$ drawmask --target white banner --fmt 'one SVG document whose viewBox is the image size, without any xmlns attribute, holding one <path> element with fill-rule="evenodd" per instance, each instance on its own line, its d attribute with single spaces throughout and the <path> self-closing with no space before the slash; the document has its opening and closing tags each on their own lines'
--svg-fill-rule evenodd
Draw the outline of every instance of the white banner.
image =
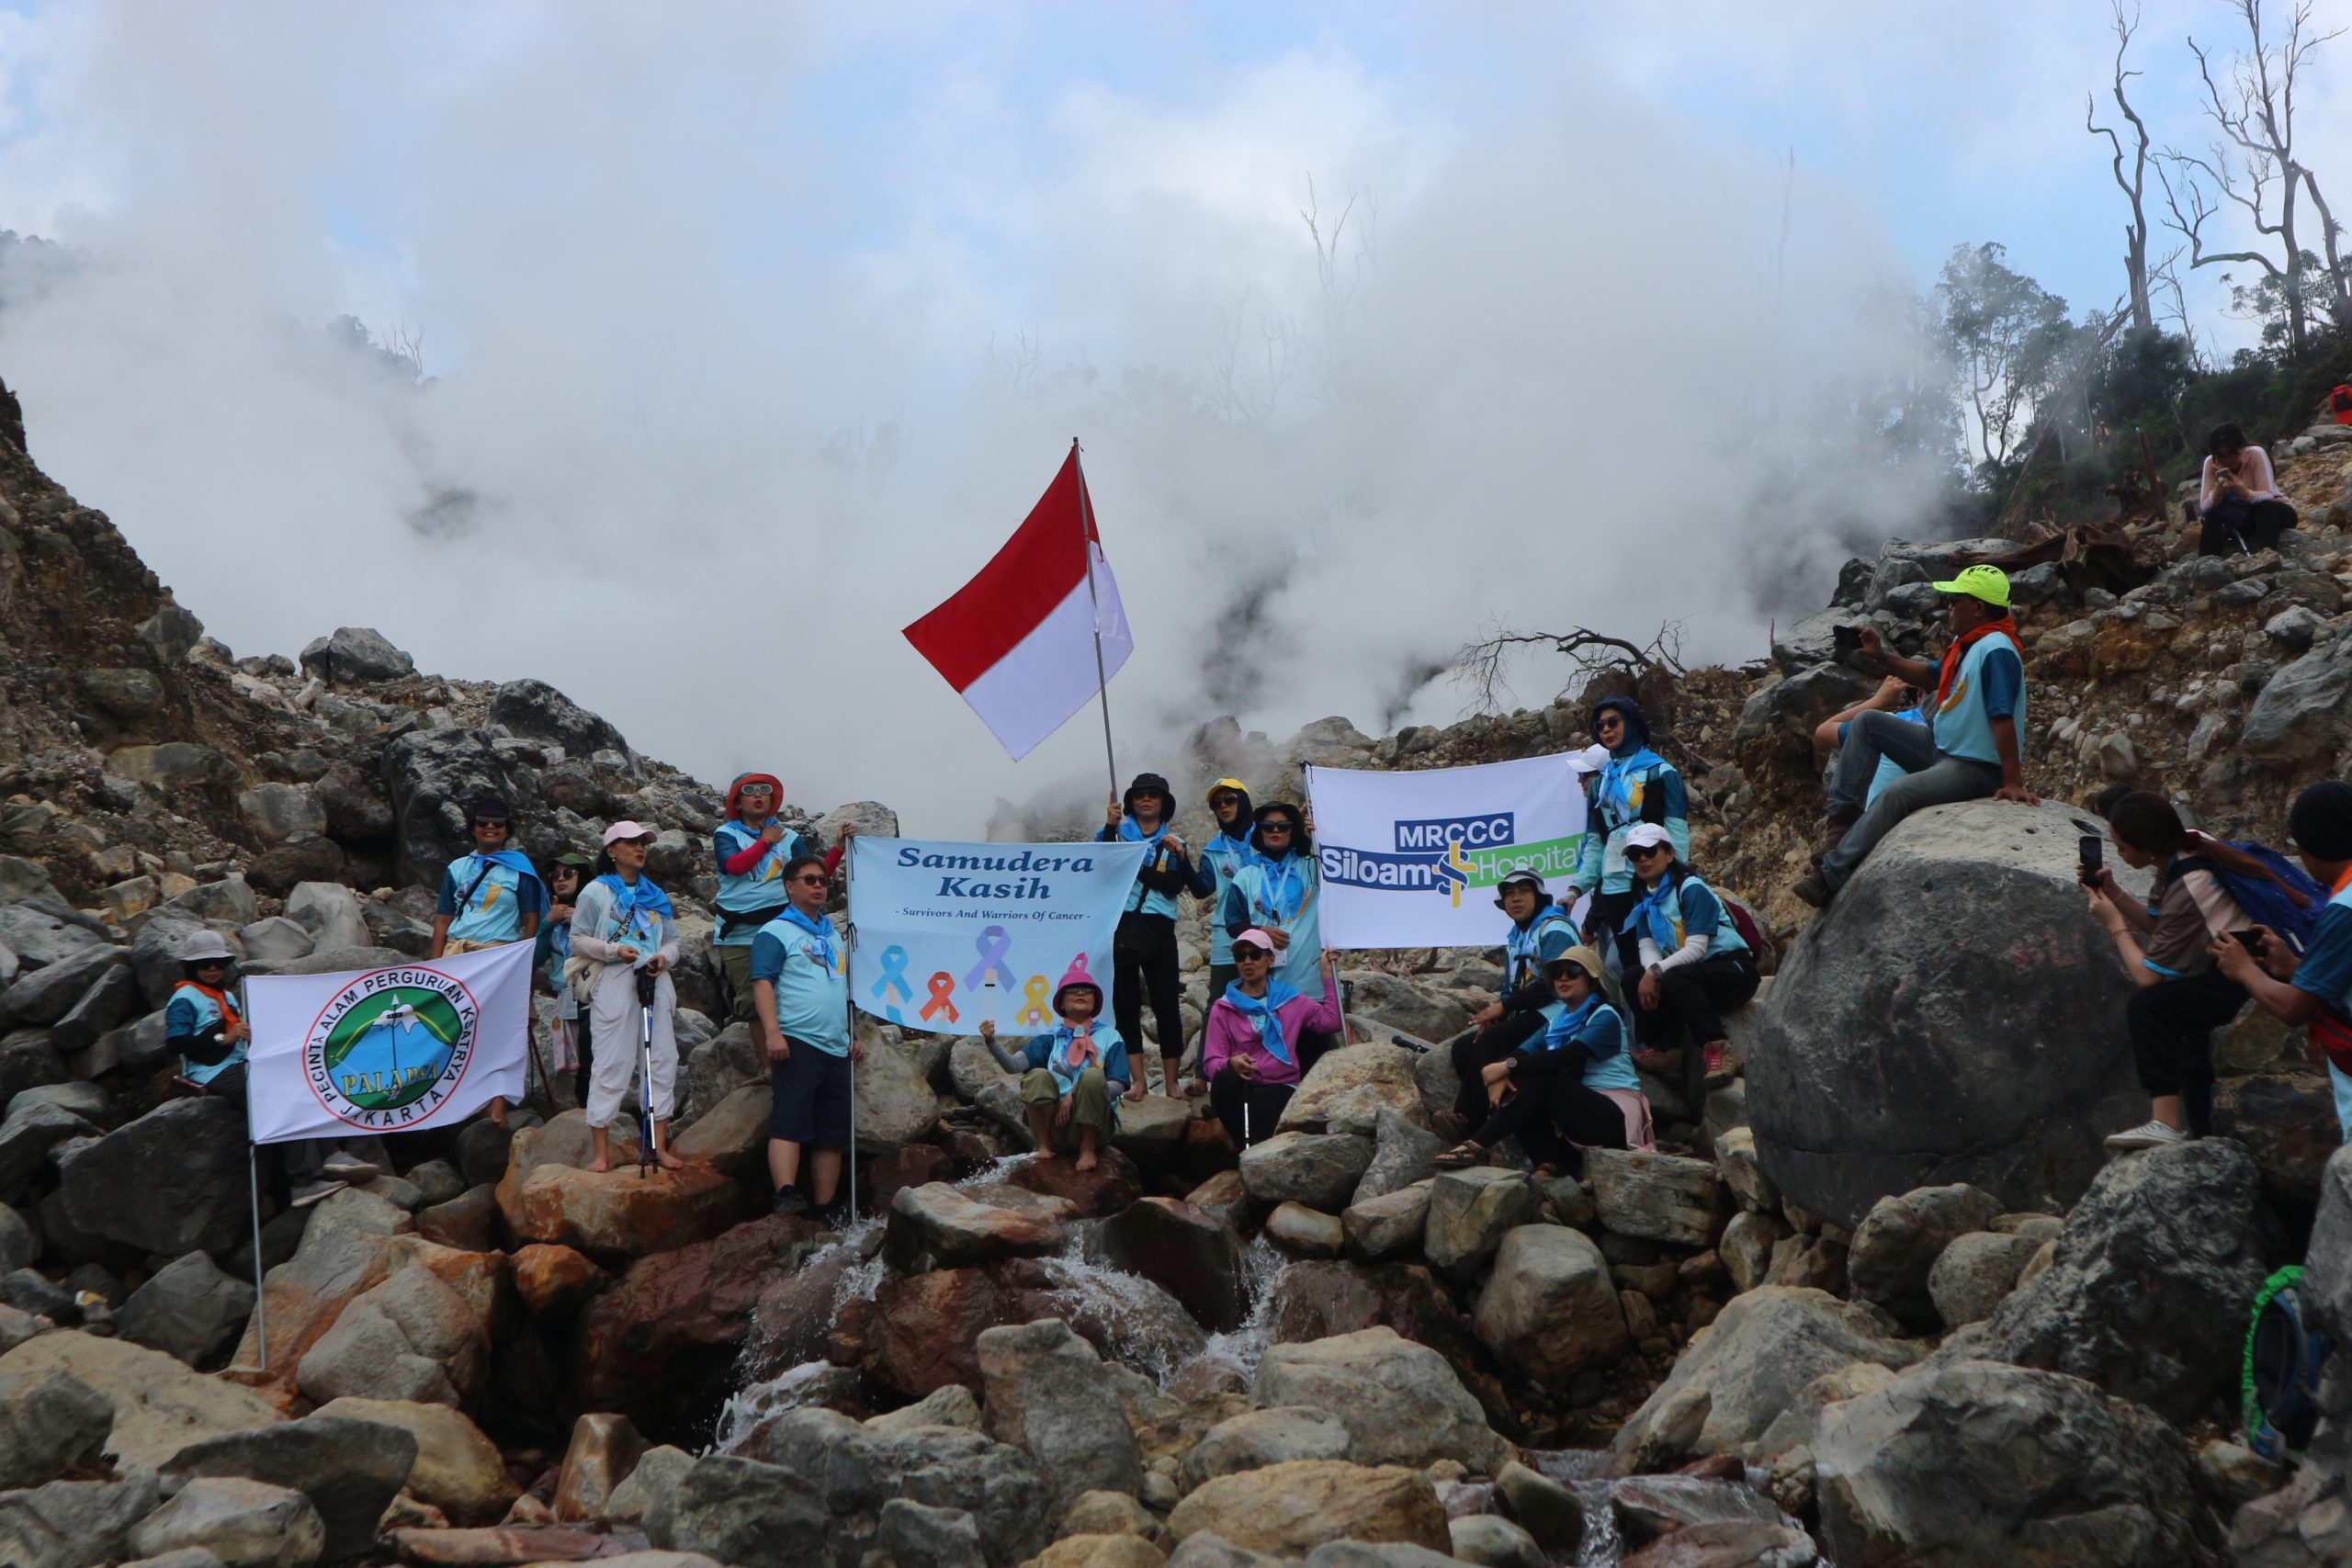
<svg viewBox="0 0 2352 1568">
<path fill-rule="evenodd" d="M 1494 906 L 1492 888 L 1506 872 L 1524 863 L 1538 872 L 1555 898 L 1566 896 L 1585 824 L 1585 800 L 1579 778 L 1565 754 L 1474 766 L 1415 772 L 1367 772 L 1308 766 L 1306 771 L 1321 872 L 1321 937 L 1326 949 L 1498 945 L 1506 921 Z"/>
<path fill-rule="evenodd" d="M 907 1027 L 945 1033 L 976 1034 L 986 1019 L 1012 1036 L 1052 1028 L 1051 995 L 1074 969 L 1101 986 L 1108 1012 L 1113 983 L 1112 949 L 1114 931 L 1146 852 L 1137 842 L 985 843 L 884 839 L 859 834 L 850 850 L 850 916 L 855 934 L 851 970 L 852 998 L 859 1010 Z"/>
<path fill-rule="evenodd" d="M 529 1045 L 532 942 L 519 942 L 435 960 L 368 971 L 249 978 L 245 988 L 251 1027 L 248 1086 L 250 1126 L 255 1143 L 401 1132 L 457 1123 L 499 1096 L 518 1104 L 524 1097 Z"/>
</svg>

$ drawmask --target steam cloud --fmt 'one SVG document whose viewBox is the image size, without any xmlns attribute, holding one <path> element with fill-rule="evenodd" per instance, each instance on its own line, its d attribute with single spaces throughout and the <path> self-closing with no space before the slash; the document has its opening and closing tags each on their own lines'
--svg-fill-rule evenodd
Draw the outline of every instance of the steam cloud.
<svg viewBox="0 0 2352 1568">
<path fill-rule="evenodd" d="M 1924 526 L 1936 462 L 1882 436 L 1935 375 L 1902 302 L 1901 269 L 1871 224 L 1800 178 L 1782 260 L 1781 172 L 1722 149 L 1594 72 L 1499 63 L 1491 107 L 1432 104 L 1335 46 L 1211 75 L 1172 97 L 1069 82 L 1029 96 L 989 49 L 934 61 L 904 116 L 863 108 L 856 86 L 918 27 L 752 7 L 126 8 L 51 15 L 12 36 L 17 137 L 0 155 L 0 224 L 64 242 L 77 264 L 0 276 L 0 371 L 23 396 L 35 457 L 120 525 L 163 577 L 238 652 L 289 651 L 337 624 L 375 625 L 433 670 L 478 679 L 542 676 L 615 720 L 636 745 L 717 780 L 750 765 L 779 769 L 796 802 L 887 799 L 927 832 L 978 832 L 993 798 L 1102 772 L 1091 719 L 1072 725 L 1018 773 L 898 632 L 975 569 L 1031 505 L 1077 434 L 1138 649 L 1112 694 L 1123 773 L 1160 765 L 1195 723 L 1223 710 L 1276 734 L 1330 712 L 1366 725 L 1457 716 L 1464 694 L 1425 673 L 1486 627 L 1590 626 L 1638 637 L 1681 619 L 1691 658 L 1760 655 L 1765 620 L 1821 604 L 1846 540 Z M 344 312 L 424 334 L 422 389 L 321 328 Z M 1530 664 L 1522 700 L 1548 698 L 1565 672 Z M 1323 264 L 1301 218 L 1312 175 Z"/>
</svg>

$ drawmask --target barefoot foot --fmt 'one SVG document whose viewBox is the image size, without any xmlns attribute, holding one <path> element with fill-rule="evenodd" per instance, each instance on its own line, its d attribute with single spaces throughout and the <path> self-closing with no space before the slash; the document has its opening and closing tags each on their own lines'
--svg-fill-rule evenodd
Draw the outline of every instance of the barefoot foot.
<svg viewBox="0 0 2352 1568">
<path fill-rule="evenodd" d="M 686 1162 L 665 1148 L 656 1152 L 656 1161 L 663 1170 L 680 1170 L 685 1168 Z"/>
<path fill-rule="evenodd" d="M 1077 1157 L 1075 1167 L 1078 1171 L 1088 1171 L 1096 1168 L 1099 1163 L 1097 1155 L 1092 1149 L 1080 1151 Z"/>
<path fill-rule="evenodd" d="M 611 1168 L 609 1159 L 604 1156 L 595 1157 L 584 1168 L 588 1172 L 596 1174 L 608 1173 Z"/>
</svg>

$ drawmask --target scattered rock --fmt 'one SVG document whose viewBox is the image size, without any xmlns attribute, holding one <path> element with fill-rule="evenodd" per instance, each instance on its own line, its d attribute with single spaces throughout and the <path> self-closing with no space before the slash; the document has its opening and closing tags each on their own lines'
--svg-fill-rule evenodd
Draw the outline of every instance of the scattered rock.
<svg viewBox="0 0 2352 1568">
<path fill-rule="evenodd" d="M 1470 1279 L 1499 1246 L 1505 1235 L 1534 1216 L 1535 1198 L 1527 1179 L 1521 1172 L 1487 1166 L 1440 1173 L 1430 1184 L 1423 1237 L 1424 1251 L 1430 1264 L 1459 1278 Z"/>
<path fill-rule="evenodd" d="M 95 1461 L 106 1445 L 115 1415 L 111 1402 L 67 1372 L 52 1370 L 0 1377 L 0 1490 L 28 1489 L 45 1485 L 68 1471 Z"/>
<path fill-rule="evenodd" d="M 1345 1244 L 1345 1232 L 1340 1218 L 1293 1201 L 1279 1204 L 1264 1222 L 1263 1234 L 1269 1241 L 1295 1257 L 1338 1258 Z"/>
<path fill-rule="evenodd" d="M 191 1441 L 278 1424 L 284 1417 L 252 1391 L 198 1373 L 169 1355 L 122 1341 L 79 1332 L 59 1332 L 30 1338 L 0 1357 L 0 1376 L 57 1371 L 65 1372 L 112 1403 L 115 1419 L 106 1446 L 120 1471 L 152 1473 Z"/>
<path fill-rule="evenodd" d="M 153 1474 L 139 1474 L 127 1481 L 54 1482 L 32 1490 L 0 1493 L 0 1561 L 15 1568 L 89 1568 L 130 1556 L 127 1540 L 133 1527 L 154 1510 L 160 1495 Z"/>
<path fill-rule="evenodd" d="M 1183 1499 L 1169 1517 L 1169 1530 L 1180 1541 L 1204 1530 L 1242 1550 L 1298 1558 L 1333 1538 L 1372 1542 L 1398 1541 L 1445 1553 L 1452 1549 L 1444 1512 L 1427 1479 L 1415 1470 L 1395 1465 L 1366 1466 L 1338 1461 L 1304 1460 L 1212 1478 Z"/>
<path fill-rule="evenodd" d="M 1056 1508 L 1065 1506 L 1080 1493 L 1109 1489 L 1133 1496 L 1141 1485 L 1142 1461 L 1107 1369 L 1093 1348 L 1059 1320 L 989 1328 L 976 1340 L 989 1434 L 1026 1450 L 1037 1462 Z"/>
<path fill-rule="evenodd" d="M 1284 1132 L 1253 1145 L 1239 1155 L 1239 1169 L 1244 1188 L 1251 1199 L 1269 1208 L 1289 1201 L 1335 1214 L 1343 1210 L 1374 1154 L 1373 1139 L 1361 1135 Z"/>
<path fill-rule="evenodd" d="M 1918 1328 L 1932 1327 L 1938 1320 L 1928 1284 L 1932 1266 L 1954 1239 L 1968 1233 L 1987 1230 L 2003 1207 L 1996 1196 L 1962 1183 L 1917 1190 L 1875 1202 L 1855 1233 L 1848 1258 L 1849 1278 L 1856 1296 L 1883 1305 L 1900 1321 Z"/>
<path fill-rule="evenodd" d="M 1601 1224 L 1616 1234 L 1695 1247 L 1710 1246 L 1720 1229 L 1727 1208 L 1722 1178 L 1713 1163 L 1681 1156 L 1599 1149 L 1587 1151 L 1585 1183 L 1590 1189 Z"/>
<path fill-rule="evenodd" d="M 130 1551 L 147 1559 L 190 1548 L 209 1551 L 229 1568 L 308 1568 L 319 1559 L 324 1541 L 324 1528 L 311 1502 L 301 1492 L 244 1478 L 207 1476 L 189 1480 L 170 1501 L 141 1522 L 129 1535 Z"/>
<path fill-rule="evenodd" d="M 957 1268 L 1012 1256 L 1035 1256 L 1057 1251 L 1064 1241 L 1072 1209 L 1068 1202 L 1001 1183 L 959 1190 L 944 1182 L 902 1190 L 892 1199 L 884 1253 L 899 1269 L 910 1267 L 918 1258 L 928 1258 L 933 1267 Z"/>
<path fill-rule="evenodd" d="M 1946 1327 L 1956 1328 L 1988 1318 L 2015 1288 L 2019 1274 L 2043 1244 L 2034 1236 L 1980 1232 L 1957 1236 L 1939 1255 L 1928 1277 L 1928 1289 L 1937 1313 Z"/>
<path fill-rule="evenodd" d="M 372 1422 L 314 1415 L 297 1421 L 199 1440 L 181 1450 L 162 1466 L 161 1475 L 171 1483 L 206 1475 L 243 1477 L 300 1491 L 310 1499 L 323 1527 L 322 1559 L 332 1562 L 360 1554 L 372 1547 L 383 1511 L 407 1482 L 417 1458 L 417 1439 L 410 1430 Z"/>
<path fill-rule="evenodd" d="M 1389 1327 L 1374 1327 L 1306 1343 L 1272 1345 L 1262 1357 L 1251 1391 L 1261 1406 L 1297 1405 L 1327 1411 L 1350 1430 L 1353 1458 L 1361 1463 L 1424 1465 L 1440 1459 L 1453 1459 L 1489 1475 L 1510 1456 L 1510 1445 L 1490 1429 L 1479 1404 L 1463 1385 L 1444 1356 L 1429 1347 L 1404 1339 Z"/>
<path fill-rule="evenodd" d="M 74 1225 L 91 1235 L 174 1258 L 195 1249 L 215 1254 L 233 1247 L 246 1228 L 247 1148 L 240 1107 L 225 1100 L 209 1096 L 168 1101 L 103 1137 L 64 1150 L 58 1161 L 63 1206 Z"/>
<path fill-rule="evenodd" d="M 1474 1321 L 1477 1337 L 1509 1366 L 1522 1368 L 1539 1382 L 1564 1391 L 1577 1372 L 1621 1359 L 1632 1346 L 1607 1261 L 1595 1243 L 1582 1233 L 1555 1225 L 1528 1224 L 1511 1230 L 1503 1237 L 1491 1274 L 1479 1295 Z"/>
<path fill-rule="evenodd" d="M 334 685 L 350 685 L 398 680 L 415 674 L 414 660 L 372 628 L 343 627 L 329 635 L 315 638 L 301 650 L 299 660 L 303 670 Z"/>
<path fill-rule="evenodd" d="M 315 1416 L 398 1427 L 416 1443 L 417 1457 L 405 1485 L 419 1499 L 442 1510 L 451 1522 L 461 1526 L 490 1525 L 503 1517 L 520 1491 L 506 1472 L 498 1450 L 465 1414 L 444 1404 L 343 1397 L 321 1406 Z"/>
<path fill-rule="evenodd" d="M 1330 1050 L 1316 1061 L 1283 1110 L 1276 1130 L 1373 1136 L 1381 1112 L 1386 1110 L 1416 1124 L 1425 1120 L 1414 1071 L 1413 1053 L 1384 1043 L 1346 1046 Z"/>
<path fill-rule="evenodd" d="M 1367 1199 L 1358 1198 L 1340 1218 L 1348 1248 L 1356 1256 L 1374 1261 L 1416 1251 L 1421 1243 L 1430 1201 L 1430 1182 L 1424 1180 L 1400 1190 Z"/>
<path fill-rule="evenodd" d="M 1146 1197 L 1101 1224 L 1091 1244 L 1104 1263 L 1149 1280 L 1171 1293 L 1200 1325 L 1213 1333 L 1231 1332 L 1241 1325 L 1247 1308 L 1239 1246 L 1232 1231 L 1193 1203 L 1164 1198 Z"/>
<path fill-rule="evenodd" d="M 1184 1468 L 1189 1483 L 1195 1487 L 1216 1476 L 1300 1460 L 1345 1460 L 1351 1457 L 1351 1439 L 1345 1425 L 1323 1410 L 1299 1406 L 1280 1406 L 1240 1413 L 1211 1427 L 1185 1458 Z"/>
<path fill-rule="evenodd" d="M 117 1331 L 123 1338 L 169 1353 L 195 1367 L 206 1364 L 232 1342 L 253 1311 L 255 1293 L 251 1284 L 227 1275 L 205 1253 L 190 1251 L 154 1273 L 129 1297 L 116 1314 Z"/>
</svg>

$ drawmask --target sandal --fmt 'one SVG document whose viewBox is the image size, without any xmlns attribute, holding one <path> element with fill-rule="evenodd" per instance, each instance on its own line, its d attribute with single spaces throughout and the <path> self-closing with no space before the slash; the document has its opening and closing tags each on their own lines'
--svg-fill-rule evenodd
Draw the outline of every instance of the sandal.
<svg viewBox="0 0 2352 1568">
<path fill-rule="evenodd" d="M 1483 1164 L 1487 1151 L 1483 1146 L 1472 1141 L 1464 1141 L 1435 1156 L 1432 1162 L 1436 1168 L 1443 1170 L 1463 1169 Z"/>
<path fill-rule="evenodd" d="M 1566 1174 L 1561 1167 L 1546 1162 L 1534 1167 L 1530 1179 L 1532 1183 L 1538 1186 L 1560 1179 Z"/>
</svg>

